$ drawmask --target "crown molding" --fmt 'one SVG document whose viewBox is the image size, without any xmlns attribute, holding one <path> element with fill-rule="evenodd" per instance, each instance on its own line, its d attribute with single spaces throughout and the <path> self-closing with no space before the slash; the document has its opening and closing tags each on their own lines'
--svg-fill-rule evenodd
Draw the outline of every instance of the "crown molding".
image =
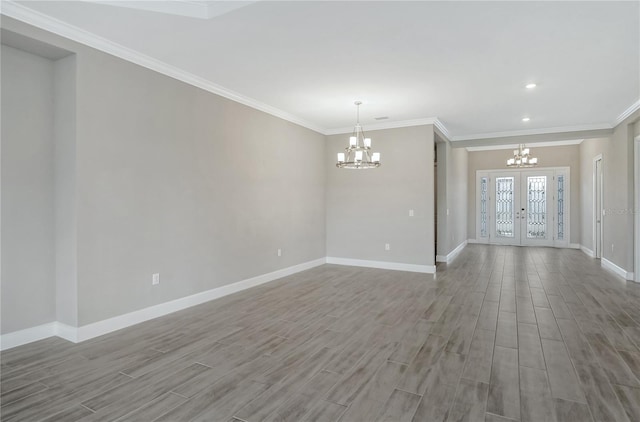
<svg viewBox="0 0 640 422">
<path fill-rule="evenodd" d="M 448 131 L 448 130 L 441 121 L 437 118 L 435 118 L 434 126 L 437 128 L 446 139 L 446 140 L 450 141 L 452 138 L 451 134 Z"/>
<path fill-rule="evenodd" d="M 556 141 L 550 142 L 531 142 L 527 143 L 527 146 L 534 147 L 550 147 L 561 146 L 578 145 L 582 143 L 585 139 L 579 139 L 575 140 Z M 465 149 L 469 152 L 485 151 L 500 150 L 505 150 L 514 149 L 518 148 L 519 144 L 506 144 L 502 145 L 475 146 L 465 147 Z"/>
<path fill-rule="evenodd" d="M 635 112 L 639 110 L 640 110 L 640 99 L 634 103 L 630 106 L 614 120 L 612 126 L 615 127 L 621 123 L 628 117 Z"/>
<path fill-rule="evenodd" d="M 201 0 L 159 1 L 141 1 L 115 0 L 82 0 L 86 2 L 101 4 L 110 6 L 121 7 L 187 17 L 202 19 L 210 19 L 224 14 L 245 6 L 255 3 L 257 1 L 242 1 L 238 0 L 230 1 L 218 1 L 214 2 Z"/>
<path fill-rule="evenodd" d="M 488 133 L 475 134 L 460 136 L 454 136 L 452 139 L 453 142 L 473 140 L 477 140 L 510 137 L 561 133 L 572 132 L 594 131 L 599 130 L 610 130 L 614 127 L 609 124 L 595 124 L 591 125 L 570 126 L 541 129 L 532 129 L 516 131 L 511 131 Z"/>
<path fill-rule="evenodd" d="M 1 14 L 93 48 L 149 69 L 239 103 L 325 135 L 325 129 L 289 113 L 211 82 L 203 78 L 136 51 L 123 46 L 72 25 L 26 7 L 11 0 L 3 0 L 0 12 Z"/>
<path fill-rule="evenodd" d="M 12 0 L 2 0 L 0 10 L 1 14 L 122 59 L 231 100 L 325 135 L 352 133 L 353 127 L 327 129 L 285 111 L 216 84 L 201 77 L 139 52 L 52 17 L 29 8 Z M 640 98 L 618 116 L 611 124 L 600 124 L 511 131 L 452 136 L 444 124 L 436 117 L 431 117 L 369 125 L 366 130 L 376 130 L 389 129 L 432 124 L 447 138 L 454 143 L 458 141 L 467 141 L 497 138 L 585 131 L 611 130 L 635 112 L 640 109 Z M 110 1 L 93 0 L 97 3 L 114 3 Z M 200 5 L 204 2 L 192 1 L 196 5 Z M 240 2 L 250 4 L 255 2 Z"/>
<path fill-rule="evenodd" d="M 436 117 L 427 117 L 429 118 L 424 118 L 400 121 L 387 122 L 369 125 L 366 126 L 367 131 L 399 128 L 406 127 L 426 125 L 437 125 L 436 121 L 441 125 Z M 353 125 L 348 127 L 329 129 L 325 130 L 324 135 L 330 135 L 353 133 Z"/>
</svg>

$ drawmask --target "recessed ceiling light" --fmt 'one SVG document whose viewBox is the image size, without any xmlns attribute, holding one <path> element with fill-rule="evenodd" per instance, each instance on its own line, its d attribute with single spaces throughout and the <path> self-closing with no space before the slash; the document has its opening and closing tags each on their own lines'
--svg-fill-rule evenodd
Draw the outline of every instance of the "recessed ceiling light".
<svg viewBox="0 0 640 422">
<path fill-rule="evenodd" d="M 532 89 L 536 87 L 538 85 L 534 83 L 530 83 L 525 86 L 528 89 Z"/>
<path fill-rule="evenodd" d="M 530 118 L 529 117 L 526 117 L 522 118 L 522 121 L 525 122 L 529 122 L 530 120 Z"/>
<path fill-rule="evenodd" d="M 373 119 L 378 120 L 384 120 L 390 118 L 387 116 L 382 116 L 380 117 L 376 117 Z"/>
</svg>

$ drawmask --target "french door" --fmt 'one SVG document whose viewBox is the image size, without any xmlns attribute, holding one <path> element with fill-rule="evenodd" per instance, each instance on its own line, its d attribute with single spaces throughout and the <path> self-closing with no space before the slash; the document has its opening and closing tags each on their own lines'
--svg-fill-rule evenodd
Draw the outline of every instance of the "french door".
<svg viewBox="0 0 640 422">
<path fill-rule="evenodd" d="M 484 243 L 525 246 L 568 246 L 566 231 L 567 206 L 568 170 L 545 169 L 533 170 L 526 169 L 485 172 L 478 172 L 478 188 L 480 193 L 478 197 L 477 240 Z"/>
</svg>

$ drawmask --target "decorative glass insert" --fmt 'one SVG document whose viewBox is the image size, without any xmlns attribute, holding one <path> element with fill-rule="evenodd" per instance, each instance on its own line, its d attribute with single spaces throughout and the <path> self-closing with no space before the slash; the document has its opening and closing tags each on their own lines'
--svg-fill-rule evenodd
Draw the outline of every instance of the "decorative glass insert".
<svg viewBox="0 0 640 422">
<path fill-rule="evenodd" d="M 488 190 L 487 192 L 488 181 L 487 177 L 481 177 L 480 182 L 480 237 L 487 237 L 488 206 Z"/>
<path fill-rule="evenodd" d="M 506 237 L 511 238 L 515 237 L 514 208 L 514 177 L 496 177 L 496 196 L 495 200 L 496 208 L 496 237 Z"/>
<path fill-rule="evenodd" d="M 545 239 L 547 235 L 546 210 L 547 206 L 546 201 L 546 194 L 547 176 L 532 176 L 527 178 L 527 238 L 532 239 Z"/>
<path fill-rule="evenodd" d="M 563 174 L 558 176 L 557 187 L 557 236 L 558 240 L 564 240 L 564 183 L 565 179 Z"/>
</svg>

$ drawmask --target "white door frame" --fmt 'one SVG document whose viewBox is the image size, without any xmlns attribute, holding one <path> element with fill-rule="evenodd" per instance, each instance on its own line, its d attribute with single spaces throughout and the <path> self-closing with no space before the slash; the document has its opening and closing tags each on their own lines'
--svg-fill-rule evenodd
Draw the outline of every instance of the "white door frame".
<svg viewBox="0 0 640 422">
<path fill-rule="evenodd" d="M 497 169 L 477 170 L 475 182 L 476 200 L 475 204 L 476 214 L 475 218 L 476 222 L 476 236 L 475 243 L 495 243 L 493 238 L 488 235 L 492 232 L 492 220 L 487 221 L 487 233 L 485 237 L 481 236 L 480 205 L 480 183 L 481 178 L 487 178 L 487 191 L 491 193 L 491 186 L 495 182 L 489 177 L 496 173 L 521 173 L 533 171 L 549 171 L 554 173 L 553 188 L 553 197 L 552 204 L 549 214 L 552 215 L 551 222 L 554 247 L 567 248 L 571 247 L 570 239 L 571 213 L 571 180 L 570 167 L 538 167 L 534 168 L 506 169 Z M 564 228 L 563 239 L 557 239 L 558 225 L 556 219 L 558 213 L 557 206 L 557 198 L 554 197 L 557 193 L 559 176 L 564 177 L 564 195 L 563 202 Z M 487 211 L 490 216 L 491 207 L 487 205 Z M 487 200 L 490 204 L 492 198 L 488 197 Z"/>
<path fill-rule="evenodd" d="M 640 282 L 640 202 L 640 134 L 634 138 L 634 219 L 634 240 L 634 281 Z"/>
<path fill-rule="evenodd" d="M 592 219 L 593 227 L 593 253 L 595 258 L 602 258 L 603 238 L 603 227 L 604 225 L 602 209 L 603 210 L 604 197 L 603 190 L 604 185 L 603 181 L 604 175 L 603 162 L 603 155 L 599 154 L 593 158 L 593 221 Z M 600 180 L 598 180 L 597 173 L 597 162 L 600 161 Z M 599 229 L 599 234 L 598 231 L 598 219 L 600 220 Z M 598 209 L 598 202 L 600 205 L 600 209 Z M 599 191 L 600 198 L 598 198 L 598 193 Z M 598 189 L 598 184 L 600 185 L 600 189 Z M 599 238 L 599 246 L 597 243 Z"/>
</svg>

